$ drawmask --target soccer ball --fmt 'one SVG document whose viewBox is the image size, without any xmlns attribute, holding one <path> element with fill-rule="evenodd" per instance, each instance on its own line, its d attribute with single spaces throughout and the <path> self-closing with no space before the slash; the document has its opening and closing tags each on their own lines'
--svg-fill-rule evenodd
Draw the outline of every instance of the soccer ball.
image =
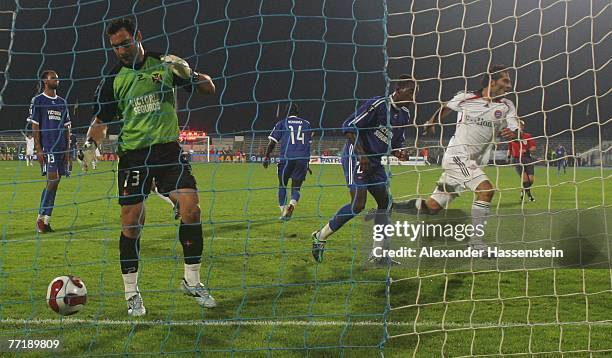
<svg viewBox="0 0 612 358">
<path fill-rule="evenodd" d="M 87 301 L 87 290 L 85 284 L 79 277 L 73 276 L 61 276 L 52 280 L 48 287 L 47 294 L 47 305 L 55 312 L 64 316 L 75 314 L 84 306 Z"/>
</svg>

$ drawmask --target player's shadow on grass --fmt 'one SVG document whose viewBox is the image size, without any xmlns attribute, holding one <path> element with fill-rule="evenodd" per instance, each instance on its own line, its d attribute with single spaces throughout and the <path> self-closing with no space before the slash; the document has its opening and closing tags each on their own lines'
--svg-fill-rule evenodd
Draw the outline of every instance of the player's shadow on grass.
<svg viewBox="0 0 612 358">
<path fill-rule="evenodd" d="M 115 326 L 102 325 L 101 331 L 102 333 L 89 340 L 83 341 L 75 347 L 70 347 L 70 351 L 81 353 L 90 352 L 94 355 L 102 350 L 108 352 L 110 347 L 118 347 L 114 354 L 121 352 L 123 356 L 130 356 L 129 352 L 135 351 L 139 349 L 139 343 L 129 344 L 124 352 L 126 340 L 131 339 L 135 336 L 141 335 L 147 332 L 154 336 L 162 337 L 166 336 L 166 332 L 169 328 L 160 323 L 160 325 L 153 325 L 149 323 L 142 324 L 138 324 L 138 320 L 133 320 L 134 325 L 129 325 L 121 326 L 119 329 Z M 225 339 L 218 339 L 220 334 L 207 334 L 210 327 L 202 326 L 182 326 L 176 325 L 171 327 L 172 334 L 181 337 L 192 337 L 195 331 L 203 332 L 200 338 L 200 349 L 204 349 L 211 346 L 216 347 L 228 346 L 232 339 L 230 335 Z M 162 339 L 158 341 L 140 348 L 139 355 L 143 354 L 152 356 L 161 355 L 162 351 L 166 354 L 170 354 L 174 353 L 172 349 L 179 349 L 174 347 L 171 339 Z M 125 339 L 123 340 L 115 335 L 109 335 L 108 330 L 115 330 L 123 333 Z M 132 338 L 127 337 L 133 334 Z"/>
<path fill-rule="evenodd" d="M 288 310 L 292 310 L 288 307 L 293 305 L 298 298 L 303 297 L 302 302 L 306 307 L 311 297 L 310 290 L 303 289 L 298 289 L 294 286 L 274 286 L 272 287 L 260 287 L 238 288 L 230 290 L 214 291 L 210 291 L 218 301 L 219 305 L 215 309 L 203 311 L 204 317 L 199 317 L 199 319 L 208 320 L 234 320 L 239 321 L 278 319 L 283 319 L 284 313 L 276 314 L 271 313 L 274 305 L 278 311 L 282 312 Z M 190 297 L 184 296 L 179 298 L 180 304 L 191 305 L 196 305 Z M 308 312 L 305 311 L 297 313 L 293 313 L 291 319 L 296 319 L 295 315 L 299 315 L 308 316 Z"/>
<path fill-rule="evenodd" d="M 350 271 L 334 270 L 325 273 L 323 278 L 315 279 L 312 269 L 315 263 L 311 262 L 300 262 L 294 265 L 296 261 L 289 257 L 280 281 L 267 279 L 259 281 L 251 281 L 247 287 L 235 287 L 231 289 L 213 290 L 212 294 L 217 298 L 220 304 L 213 310 L 206 311 L 206 319 L 225 319 L 238 316 L 244 319 L 296 319 L 307 318 L 311 313 L 308 308 L 315 292 L 319 292 L 317 301 L 326 300 L 327 294 L 336 287 L 341 294 L 334 298 L 343 302 L 354 284 L 351 280 Z M 218 270 L 227 267 L 229 261 L 220 259 L 213 261 L 211 270 Z M 381 279 L 379 284 L 381 293 L 378 297 L 384 302 L 385 280 Z M 357 299 L 362 296 L 361 290 L 357 289 L 349 293 Z M 277 314 L 272 314 L 274 305 L 276 308 Z M 303 309 L 296 310 L 296 306 L 303 306 Z M 369 282 L 367 287 L 371 287 L 372 282 Z"/>
</svg>

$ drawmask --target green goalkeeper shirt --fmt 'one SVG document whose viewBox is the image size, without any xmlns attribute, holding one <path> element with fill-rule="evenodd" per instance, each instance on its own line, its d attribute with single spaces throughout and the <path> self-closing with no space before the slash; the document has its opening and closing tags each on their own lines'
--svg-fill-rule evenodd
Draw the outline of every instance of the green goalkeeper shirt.
<svg viewBox="0 0 612 358">
<path fill-rule="evenodd" d="M 178 117 L 176 111 L 176 101 L 175 86 L 183 87 L 191 93 L 192 87 L 190 82 L 174 75 L 167 65 L 160 60 L 161 54 L 145 52 L 144 61 L 133 66 L 120 64 L 115 67 L 110 74 L 102 79 L 96 90 L 93 113 L 101 120 L 106 123 L 114 121 L 120 121 L 121 129 L 118 141 L 118 152 L 120 156 L 128 151 L 144 148 L 156 144 L 161 144 L 177 141 L 179 137 Z"/>
</svg>

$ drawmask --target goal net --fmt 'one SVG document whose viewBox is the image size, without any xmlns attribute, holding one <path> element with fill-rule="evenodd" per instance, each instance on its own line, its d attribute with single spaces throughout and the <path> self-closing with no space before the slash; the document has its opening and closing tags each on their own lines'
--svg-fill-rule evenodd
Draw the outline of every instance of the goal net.
<svg viewBox="0 0 612 358">
<path fill-rule="evenodd" d="M 386 0 L 134 1 L 31 1 L 0 2 L 0 352 L 69 356 L 144 355 L 259 356 L 330 356 L 453 357 L 510 355 L 605 356 L 612 352 L 610 241 L 611 164 L 610 55 L 612 4 L 607 0 Z M 51 222 L 55 231 L 39 235 L 34 228 L 46 182 L 36 163 L 28 167 L 22 157 L 28 109 L 43 70 L 54 69 L 60 77 L 58 94 L 67 100 L 77 143 L 82 146 L 93 115 L 94 90 L 119 61 L 104 33 L 110 21 L 126 16 L 135 18 L 145 51 L 181 56 L 198 72 L 209 74 L 217 87 L 214 96 L 175 91 L 183 151 L 188 154 L 197 183 L 204 239 L 201 279 L 219 303 L 215 309 L 204 309 L 182 293 L 183 257 L 176 212 L 163 196 L 149 195 L 142 227 L 138 285 L 148 312 L 144 317 L 128 318 L 118 249 L 121 230 L 116 151 L 121 132 L 120 120 L 111 124 L 95 170 L 73 169 L 72 175 L 60 179 Z M 405 129 L 407 161 L 383 158 L 393 202 L 429 197 L 438 184 L 444 152 L 455 130 L 456 114 L 448 116 L 433 135 L 424 133 L 424 123 L 459 91 L 479 91 L 482 77 L 493 64 L 505 64 L 513 87 L 507 95 L 534 141 L 535 179 L 530 189 L 536 201 L 522 197 L 523 180 L 507 157 L 507 141 L 498 136 L 484 171 L 495 189 L 486 226 L 486 244 L 512 250 L 560 249 L 566 257 L 456 260 L 448 257 L 401 257 L 399 266 L 377 267 L 367 261 L 375 230 L 368 214 L 357 216 L 329 239 L 324 263 L 313 261 L 311 233 L 324 225 L 350 198 L 340 160 L 345 139 L 341 124 L 372 96 L 391 96 L 402 73 L 412 76 L 419 86 L 414 103 L 409 105 L 411 122 Z M 301 189 L 301 198 L 290 221 L 279 221 L 277 163 L 280 158 L 277 146 L 267 170 L 262 167 L 269 134 L 288 103 L 298 104 L 301 117 L 309 120 L 317 135 L 311 146 L 310 171 Z M 87 285 L 88 301 L 77 315 L 63 317 L 48 309 L 45 296 L 52 278 L 75 274 Z M 393 211 L 390 223 L 464 226 L 470 222 L 473 195 L 467 190 L 437 216 Z M 457 231 L 451 235 L 421 232 L 412 239 L 392 239 L 389 250 L 466 248 Z M 42 348 L 42 342 L 60 342 L 60 348 Z M 377 206 L 370 195 L 364 213 Z"/>
<path fill-rule="evenodd" d="M 413 356 L 482 356 L 548 354 L 557 355 L 607 355 L 612 348 L 603 337 L 610 332 L 610 322 L 600 304 L 611 294 L 609 284 L 609 214 L 610 145 L 607 141 L 610 134 L 610 86 L 604 83 L 609 76 L 610 57 L 604 54 L 610 41 L 610 26 L 603 23 L 611 11 L 609 2 L 541 1 L 537 2 L 507 1 L 388 2 L 388 69 L 410 68 L 420 86 L 415 117 L 427 119 L 441 104 L 450 100 L 457 92 L 479 90 L 482 74 L 492 65 L 503 64 L 509 68 L 514 90 L 506 97 L 515 103 L 519 118 L 525 122 L 525 129 L 535 140 L 535 180 L 531 188 L 536 202 L 531 202 L 522 196 L 523 178 L 515 173 L 507 157 L 507 143 L 495 146 L 485 171 L 496 189 L 485 237 L 490 246 L 516 249 L 554 247 L 563 249 L 564 259 L 499 259 L 486 263 L 476 260 L 458 260 L 422 256 L 403 261 L 410 270 L 392 271 L 389 292 L 389 322 L 411 322 L 411 326 L 389 326 L 388 347 L 402 346 Z M 470 223 L 468 205 L 474 200 L 469 192 L 452 203 L 442 219 L 426 216 L 397 216 L 398 221 L 429 224 Z M 426 170 L 438 172 L 437 168 L 420 169 L 393 176 L 393 181 L 407 181 L 414 185 L 402 193 L 406 199 L 429 196 L 435 186 Z M 415 136 L 414 145 L 441 152 L 456 129 L 454 118 L 445 122 L 434 137 Z M 457 248 L 457 241 L 439 234 L 425 235 L 407 245 L 417 253 L 425 247 L 437 249 Z"/>
</svg>

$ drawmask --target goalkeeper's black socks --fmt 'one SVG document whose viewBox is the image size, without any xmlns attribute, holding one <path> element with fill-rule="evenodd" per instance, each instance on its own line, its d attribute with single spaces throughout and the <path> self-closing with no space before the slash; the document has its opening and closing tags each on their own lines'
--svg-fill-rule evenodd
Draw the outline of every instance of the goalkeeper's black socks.
<svg viewBox="0 0 612 358">
<path fill-rule="evenodd" d="M 191 224 L 186 224 L 182 220 L 179 229 L 179 239 L 183 248 L 184 258 L 185 264 L 197 264 L 201 262 L 203 247 L 202 227 L 200 222 Z"/>
<path fill-rule="evenodd" d="M 121 233 L 119 249 L 120 249 L 120 260 L 121 270 L 123 274 L 132 273 L 138 271 L 138 265 L 140 246 L 140 238 L 133 239 L 128 237 Z"/>
<path fill-rule="evenodd" d="M 140 246 L 140 238 L 134 239 L 126 237 L 123 233 L 121 233 L 119 249 L 120 247 L 120 261 L 123 281 L 124 285 L 125 299 L 127 300 L 138 293 L 137 278 L 138 265 Z"/>
<path fill-rule="evenodd" d="M 179 239 L 183 248 L 184 258 L 184 278 L 188 285 L 193 287 L 200 283 L 200 273 L 201 259 L 203 248 L 203 239 L 201 223 L 187 224 L 181 221 L 181 224 L 179 228 Z"/>
</svg>

